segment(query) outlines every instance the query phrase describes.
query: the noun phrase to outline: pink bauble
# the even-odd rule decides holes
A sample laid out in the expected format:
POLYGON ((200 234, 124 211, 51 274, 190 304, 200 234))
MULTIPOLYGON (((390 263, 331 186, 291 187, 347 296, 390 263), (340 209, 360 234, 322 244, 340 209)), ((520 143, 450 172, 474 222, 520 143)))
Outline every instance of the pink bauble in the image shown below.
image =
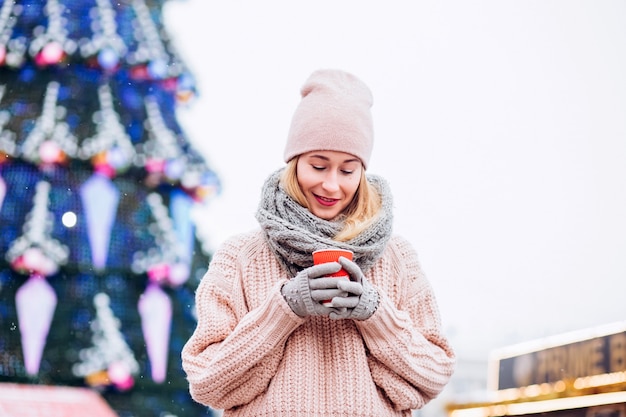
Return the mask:
POLYGON ((60 160, 62 152, 58 145, 54 142, 50 141, 45 141, 40 145, 39 150, 39 156, 42 162, 50 164, 54 163, 60 160))
POLYGON ((50 42, 41 50, 40 54, 42 63, 47 64, 55 64, 60 62, 63 58, 64 52, 60 44, 56 42, 50 42))

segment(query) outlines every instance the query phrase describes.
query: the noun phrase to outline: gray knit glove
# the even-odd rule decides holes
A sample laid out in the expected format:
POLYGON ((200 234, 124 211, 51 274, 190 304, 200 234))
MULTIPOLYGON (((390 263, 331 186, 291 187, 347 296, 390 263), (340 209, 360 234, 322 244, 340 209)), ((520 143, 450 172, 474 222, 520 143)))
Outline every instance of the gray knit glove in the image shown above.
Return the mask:
POLYGON ((328 300, 346 295, 343 290, 338 289, 338 281, 348 281, 342 278, 326 278, 325 276, 339 271, 341 267, 336 261, 312 266, 301 271, 297 275, 282 286, 281 293, 294 313, 301 317, 312 316, 327 316, 332 312, 339 314, 347 312, 345 308, 337 308, 323 305, 321 301, 328 300))
POLYGON ((343 268, 350 276, 350 280, 342 280, 337 283, 338 289, 345 291, 347 296, 339 296, 332 299, 332 306, 338 309, 338 311, 329 313, 330 318, 335 320, 342 319, 367 320, 377 309, 379 301, 379 294, 375 287, 370 284, 357 264, 344 257, 340 257, 339 262, 343 268), (342 312, 341 308, 346 308, 342 312))

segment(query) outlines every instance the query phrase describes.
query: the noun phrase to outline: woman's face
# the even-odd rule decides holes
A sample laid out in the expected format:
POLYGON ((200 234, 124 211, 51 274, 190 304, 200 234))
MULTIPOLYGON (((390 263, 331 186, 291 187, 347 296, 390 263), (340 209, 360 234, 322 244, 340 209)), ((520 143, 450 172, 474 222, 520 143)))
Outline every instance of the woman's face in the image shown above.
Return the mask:
POLYGON ((309 210, 316 216, 326 220, 331 220, 341 213, 351 202, 358 188, 363 168, 360 159, 348 153, 333 151, 313 151, 304 154, 299 157, 296 170, 299 185, 309 206, 309 210))

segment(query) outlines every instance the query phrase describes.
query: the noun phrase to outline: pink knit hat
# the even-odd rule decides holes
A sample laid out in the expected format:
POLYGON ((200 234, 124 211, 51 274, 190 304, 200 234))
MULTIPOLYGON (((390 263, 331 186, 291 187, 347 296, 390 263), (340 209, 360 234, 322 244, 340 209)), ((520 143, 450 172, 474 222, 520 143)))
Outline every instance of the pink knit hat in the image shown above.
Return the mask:
POLYGON ((301 88, 302 99, 293 116, 284 153, 285 163, 301 154, 316 150, 327 150, 344 152, 357 156, 367 169, 373 146, 373 126, 370 108, 374 102, 370 89, 360 80, 353 75, 340 70, 318 70, 313 73, 301 88))

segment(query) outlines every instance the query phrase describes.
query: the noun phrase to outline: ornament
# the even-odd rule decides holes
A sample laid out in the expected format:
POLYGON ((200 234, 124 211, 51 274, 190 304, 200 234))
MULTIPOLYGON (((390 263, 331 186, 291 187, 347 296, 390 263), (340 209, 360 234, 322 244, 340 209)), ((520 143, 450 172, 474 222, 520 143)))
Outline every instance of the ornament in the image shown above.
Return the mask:
POLYGON ((105 268, 108 256, 111 231, 115 220, 120 197, 119 191, 108 177, 95 172, 80 188, 80 194, 84 210, 87 229, 93 264, 97 270, 101 270, 105 268))
POLYGON ((170 268, 169 264, 165 263, 161 263, 159 264, 155 264, 150 266, 147 272, 148 277, 150 282, 159 283, 164 283, 170 274, 170 268))
POLYGON ((165 167, 166 161, 162 159, 148 158, 147 157, 144 167, 148 173, 154 173, 163 174, 165 170, 165 167))
POLYGON ((169 160, 165 162, 163 172, 166 178, 173 181, 180 180, 180 179, 184 172, 185 166, 184 160, 182 159, 175 159, 169 160))
POLYGON ((157 283, 149 283, 144 293, 142 294, 138 303, 138 308, 142 321, 142 329, 151 366, 151 375, 153 380, 158 383, 164 382, 166 377, 170 332, 172 313, 172 305, 170 299, 157 283))
POLYGON ((176 263, 170 267, 169 280, 169 284, 174 287, 180 286, 184 284, 189 278, 190 274, 190 263, 185 263, 180 262, 176 263))
POLYGON ((117 388, 122 391, 126 391, 130 389, 134 386, 134 379, 129 368, 126 363, 118 361, 110 364, 107 370, 108 377, 112 384, 117 388))
POLYGON ((167 75, 168 70, 167 61, 160 59, 156 59, 148 64, 147 69, 148 76, 152 79, 164 79, 167 75))
POLYGON ((117 67, 119 63, 120 57, 118 53, 112 48, 107 47, 100 50, 97 56, 97 61, 100 66, 107 71, 111 71, 117 67))
MULTIPOLYGON (((6 195, 6 192, 7 188, 6 183, 0 174, 0 211, 1 211, 4 199, 6 195)), ((0 173, 1 175, 1 170, 0 173)))
POLYGON ((57 64, 64 58, 64 52, 62 46, 57 42, 53 41, 45 45, 37 55, 35 61, 38 65, 43 66, 57 64))
POLYGON ((194 203, 193 199, 187 194, 180 190, 173 190, 171 193, 169 207, 172 219, 173 228, 179 244, 181 248, 181 256, 187 263, 191 263, 194 245, 194 224, 191 217, 191 213, 194 203))
POLYGON ((28 374, 35 375, 38 373, 43 351, 57 302, 57 298, 55 292, 46 281, 44 277, 38 274, 34 274, 16 291, 16 305, 25 367, 28 374))
POLYGON ((45 164, 52 164, 63 160, 63 153, 59 146, 54 142, 50 140, 46 140, 40 144, 38 151, 40 161, 45 164))

